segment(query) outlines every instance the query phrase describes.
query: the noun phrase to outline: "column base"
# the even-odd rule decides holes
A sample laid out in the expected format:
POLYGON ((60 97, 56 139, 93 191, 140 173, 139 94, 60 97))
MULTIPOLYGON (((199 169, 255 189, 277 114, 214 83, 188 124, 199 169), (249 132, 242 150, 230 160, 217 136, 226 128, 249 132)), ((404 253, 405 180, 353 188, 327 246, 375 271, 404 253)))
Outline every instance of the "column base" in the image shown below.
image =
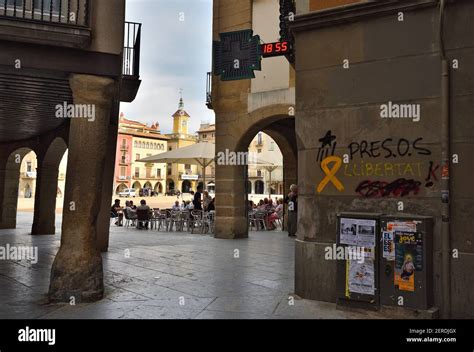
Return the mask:
POLYGON ((94 302, 102 299, 104 295, 102 260, 100 253, 96 250, 92 253, 83 252, 79 253, 73 249, 71 250, 60 249, 54 261, 51 273, 51 281, 48 295, 50 302, 70 302, 73 297, 76 303, 85 302, 94 302))
POLYGON ((305 241, 298 239, 295 242, 295 293, 302 298, 320 301, 332 302, 336 303, 336 271, 337 273, 336 261, 328 260, 325 259, 325 248, 333 244, 305 241))
POLYGON ((248 238, 248 234, 247 217, 217 217, 216 220, 215 238, 224 239, 235 239, 248 238))
POLYGON ((55 226, 45 226, 33 224, 32 229, 31 235, 55 235, 56 230, 55 226))

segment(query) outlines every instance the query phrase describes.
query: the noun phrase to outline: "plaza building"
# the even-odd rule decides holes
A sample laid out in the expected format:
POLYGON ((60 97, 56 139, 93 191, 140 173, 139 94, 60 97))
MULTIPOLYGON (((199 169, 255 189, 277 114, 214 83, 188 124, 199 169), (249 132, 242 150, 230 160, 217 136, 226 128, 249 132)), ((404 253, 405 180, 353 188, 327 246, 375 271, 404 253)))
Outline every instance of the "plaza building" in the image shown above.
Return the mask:
MULTIPOLYGON (((196 190, 200 177, 199 173, 201 172, 196 165, 186 164, 170 163, 167 166, 166 181, 166 189, 168 192, 173 190, 182 192, 183 193, 188 193, 196 190)), ((198 139, 195 134, 189 133, 189 123, 190 115, 185 111, 183 98, 181 96, 179 103, 178 110, 172 115, 173 121, 173 132, 165 135, 168 137, 168 145, 167 150, 170 151, 192 145, 197 143, 198 139)))
POLYGON ((116 154, 116 163, 114 180, 115 186, 115 192, 117 195, 125 189, 130 188, 135 189, 137 195, 156 195, 164 193, 165 187, 166 171, 167 165, 164 163, 149 163, 139 162, 140 159, 159 154, 167 151, 169 138, 160 133, 160 127, 159 123, 155 123, 150 126, 133 120, 126 119, 124 114, 121 113, 119 122, 118 139, 116 154))

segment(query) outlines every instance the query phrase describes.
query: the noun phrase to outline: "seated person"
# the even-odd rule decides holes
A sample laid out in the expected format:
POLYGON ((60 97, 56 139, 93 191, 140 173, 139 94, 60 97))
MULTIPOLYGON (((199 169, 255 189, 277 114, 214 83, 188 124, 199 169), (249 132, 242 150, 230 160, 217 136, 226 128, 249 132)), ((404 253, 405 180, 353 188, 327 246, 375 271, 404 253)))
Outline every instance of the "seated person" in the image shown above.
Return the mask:
POLYGON ((138 209, 137 208, 136 204, 135 206, 133 202, 134 201, 129 201, 130 205, 130 208, 134 210, 138 209))
POLYGON ((186 200, 186 203, 185 210, 189 210, 190 211, 194 209, 194 206, 192 202, 188 200, 187 202, 186 200))
POLYGON ((137 225, 139 229, 145 228, 148 229, 148 225, 151 211, 151 208, 147 205, 145 200, 141 200, 140 202, 140 206, 137 207, 137 217, 138 223, 137 225))
POLYGON ((176 210, 174 211, 179 210, 177 211, 181 210, 181 207, 179 201, 176 201, 172 208, 172 210, 176 210))
POLYGON ((115 223, 115 225, 120 226, 124 226, 122 225, 123 219, 123 215, 122 208, 120 204, 120 200, 118 199, 117 198, 114 202, 114 203, 111 208, 111 216, 112 218, 116 218, 117 220, 115 223))
POLYGON ((133 220, 137 219, 137 215, 136 206, 134 210, 132 207, 133 203, 132 201, 126 201, 126 206, 125 210, 127 218, 133 220))

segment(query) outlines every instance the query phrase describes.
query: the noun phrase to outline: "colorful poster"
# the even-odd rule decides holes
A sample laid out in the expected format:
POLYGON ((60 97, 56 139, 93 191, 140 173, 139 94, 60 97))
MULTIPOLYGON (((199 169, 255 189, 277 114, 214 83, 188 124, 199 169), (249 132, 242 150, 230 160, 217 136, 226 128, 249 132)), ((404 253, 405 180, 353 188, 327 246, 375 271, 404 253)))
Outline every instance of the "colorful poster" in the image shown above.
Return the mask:
POLYGON ((348 290, 353 293, 356 293, 368 295, 374 295, 375 293, 374 260, 365 260, 364 263, 359 263, 356 261, 349 261, 348 286, 348 290))
POLYGON ((376 222, 375 220, 357 219, 353 219, 341 218, 340 223, 340 243, 348 245, 369 248, 374 248, 376 244, 376 238, 375 234, 376 222))
POLYGON ((415 277, 416 271, 421 271, 423 268, 423 242, 421 233, 399 231, 395 233, 395 276, 394 280, 395 285, 399 290, 415 292, 415 277))
POLYGON ((387 231, 391 232, 400 231, 412 232, 416 232, 417 224, 417 222, 413 221, 405 221, 403 222, 389 222, 387 225, 387 231))
POLYGON ((382 236, 382 244, 383 256, 387 261, 391 261, 395 260, 395 249, 394 236, 393 232, 385 231, 383 231, 382 236))

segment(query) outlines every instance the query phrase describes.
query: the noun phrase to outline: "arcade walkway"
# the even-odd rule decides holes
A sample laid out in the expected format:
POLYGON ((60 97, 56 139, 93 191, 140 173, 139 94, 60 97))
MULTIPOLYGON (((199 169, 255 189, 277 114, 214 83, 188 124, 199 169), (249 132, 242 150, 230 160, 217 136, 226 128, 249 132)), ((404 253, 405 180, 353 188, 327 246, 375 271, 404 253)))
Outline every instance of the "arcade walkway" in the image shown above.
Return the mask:
MULTIPOLYGON (((294 240, 281 233, 264 232, 252 233, 250 239, 236 240, 222 240, 195 234, 146 232, 112 226, 109 252, 103 254, 106 291, 106 298, 99 302, 72 306, 67 304, 47 305, 46 298, 51 266, 59 245, 60 235, 34 237, 27 234, 31 227, 32 213, 19 213, 18 230, 0 230, 0 247, 13 246, 37 246, 39 255, 38 264, 0 260, 0 318, 16 319, 25 318, 37 318, 162 319, 202 319, 213 318, 250 319, 257 318, 270 319, 293 318, 364 318, 368 315, 336 310, 334 304, 295 299, 293 305, 289 305, 289 297, 293 291, 294 259, 294 240)), ((60 230, 60 223, 55 227, 60 230)))

